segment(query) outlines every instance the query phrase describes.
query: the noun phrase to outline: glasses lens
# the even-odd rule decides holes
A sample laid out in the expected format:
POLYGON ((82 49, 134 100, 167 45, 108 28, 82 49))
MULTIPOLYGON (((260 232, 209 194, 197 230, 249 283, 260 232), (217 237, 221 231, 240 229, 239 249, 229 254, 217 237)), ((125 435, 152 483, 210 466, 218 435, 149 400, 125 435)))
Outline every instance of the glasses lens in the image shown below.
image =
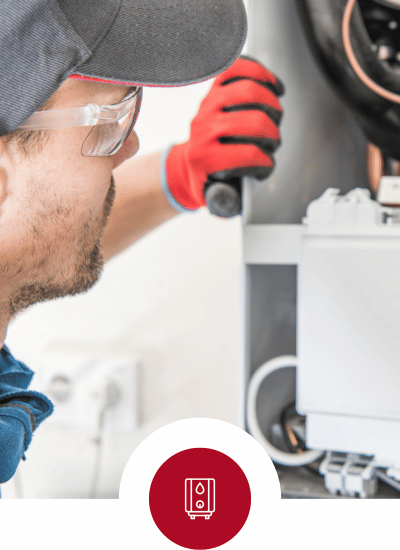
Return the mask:
POLYGON ((110 106, 109 110, 113 112, 117 107, 120 115, 117 121, 107 122, 101 119, 92 129, 83 143, 81 152, 83 156, 110 156, 117 152, 131 132, 137 119, 139 113, 142 95, 142 88, 139 88, 131 98, 125 100, 120 107, 110 106))

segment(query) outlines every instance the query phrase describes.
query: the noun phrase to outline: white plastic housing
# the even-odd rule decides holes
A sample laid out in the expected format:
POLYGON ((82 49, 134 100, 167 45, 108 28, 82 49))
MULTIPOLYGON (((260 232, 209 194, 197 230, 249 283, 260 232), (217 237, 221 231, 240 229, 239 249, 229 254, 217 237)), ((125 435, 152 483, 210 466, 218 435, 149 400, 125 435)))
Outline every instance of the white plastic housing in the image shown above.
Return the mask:
POLYGON ((309 205, 301 239, 301 250, 298 271, 298 312, 297 351, 299 363, 297 377, 297 411, 307 417, 307 446, 311 448, 362 453, 375 456, 383 465, 400 461, 400 223, 396 223, 395 212, 371 200, 368 191, 357 189, 341 197, 338 190, 328 189, 322 197, 309 205))

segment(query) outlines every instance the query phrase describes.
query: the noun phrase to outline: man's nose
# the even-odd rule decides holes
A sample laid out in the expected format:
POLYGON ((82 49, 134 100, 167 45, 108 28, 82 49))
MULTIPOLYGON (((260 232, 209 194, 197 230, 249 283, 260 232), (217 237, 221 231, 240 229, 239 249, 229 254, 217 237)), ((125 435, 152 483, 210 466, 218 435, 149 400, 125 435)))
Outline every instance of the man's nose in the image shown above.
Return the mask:
POLYGON ((115 155, 113 155, 113 170, 127 159, 132 157, 138 152, 139 148, 139 140, 137 135, 134 129, 121 147, 115 155))

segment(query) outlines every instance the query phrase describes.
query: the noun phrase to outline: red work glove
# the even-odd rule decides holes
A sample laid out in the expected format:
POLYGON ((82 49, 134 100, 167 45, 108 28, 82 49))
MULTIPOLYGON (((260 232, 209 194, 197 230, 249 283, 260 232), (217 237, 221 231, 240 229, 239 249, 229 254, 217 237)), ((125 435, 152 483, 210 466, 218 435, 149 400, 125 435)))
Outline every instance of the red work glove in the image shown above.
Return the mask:
POLYGON ((277 97, 283 93, 283 84, 259 63, 243 56, 216 78, 210 91, 202 102, 198 113, 192 121, 190 139, 185 143, 172 146, 164 155, 162 167, 162 182, 164 191, 171 204, 180 211, 195 210, 205 205, 204 186, 218 173, 225 172, 225 177, 237 178, 243 176, 252 176, 262 180, 270 174, 274 166, 273 153, 280 144, 280 134, 278 128, 282 113, 282 108, 277 97))

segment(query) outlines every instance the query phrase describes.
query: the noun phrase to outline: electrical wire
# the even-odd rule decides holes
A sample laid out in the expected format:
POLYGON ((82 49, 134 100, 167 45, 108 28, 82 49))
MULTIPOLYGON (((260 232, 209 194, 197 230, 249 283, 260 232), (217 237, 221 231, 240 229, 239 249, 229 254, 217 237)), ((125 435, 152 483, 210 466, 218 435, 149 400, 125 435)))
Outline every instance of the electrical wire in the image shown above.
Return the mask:
MULTIPOLYGON (((286 444, 291 452, 296 452, 299 454, 303 453, 307 448, 305 442, 290 426, 288 422, 291 418, 296 418, 294 417, 305 418, 298 414, 295 406, 295 402, 292 402, 283 410, 280 416, 280 422, 284 440, 286 444)), ((322 475, 319 470, 319 465, 313 465, 312 462, 301 467, 319 477, 322 475)))
POLYGON ((90 499, 96 499, 97 491, 99 483, 101 466, 101 465, 103 438, 104 416, 107 409, 107 404, 101 410, 99 414, 98 428, 97 437, 93 438, 96 446, 94 463, 93 467, 92 480, 90 485, 89 496, 90 499))
POLYGON ((298 416, 295 407, 295 403, 293 402, 286 407, 282 412, 280 416, 280 423, 284 439, 286 444, 291 452, 302 453, 306 448, 304 440, 299 437, 293 430, 288 423, 289 419, 295 417, 293 416, 298 416))
POLYGON ((247 400, 247 421, 250 433, 261 445, 266 451, 274 462, 288 466, 303 466, 317 460, 325 454, 325 451, 317 450, 306 450, 300 454, 281 451, 272 445, 267 439, 261 429, 258 421, 256 404, 259 390, 262 383, 269 375, 277 370, 287 367, 297 366, 298 361, 296 356, 287 355, 274 358, 268 361, 256 370, 251 379, 249 384, 247 400))
POLYGON ((104 439, 105 416, 108 410, 116 405, 120 399, 120 393, 117 385, 113 382, 107 382, 107 385, 103 389, 103 404, 99 412, 97 436, 95 439, 96 448, 92 479, 89 492, 89 499, 95 499, 98 491, 101 471, 102 454, 104 439))
POLYGON ((400 95, 392 92, 380 86, 367 75, 361 67, 357 60, 352 47, 350 37, 350 23, 353 10, 357 0, 348 0, 344 12, 342 23, 342 38, 345 51, 350 64, 358 77, 365 85, 377 94, 388 100, 396 103, 400 103, 400 95))

